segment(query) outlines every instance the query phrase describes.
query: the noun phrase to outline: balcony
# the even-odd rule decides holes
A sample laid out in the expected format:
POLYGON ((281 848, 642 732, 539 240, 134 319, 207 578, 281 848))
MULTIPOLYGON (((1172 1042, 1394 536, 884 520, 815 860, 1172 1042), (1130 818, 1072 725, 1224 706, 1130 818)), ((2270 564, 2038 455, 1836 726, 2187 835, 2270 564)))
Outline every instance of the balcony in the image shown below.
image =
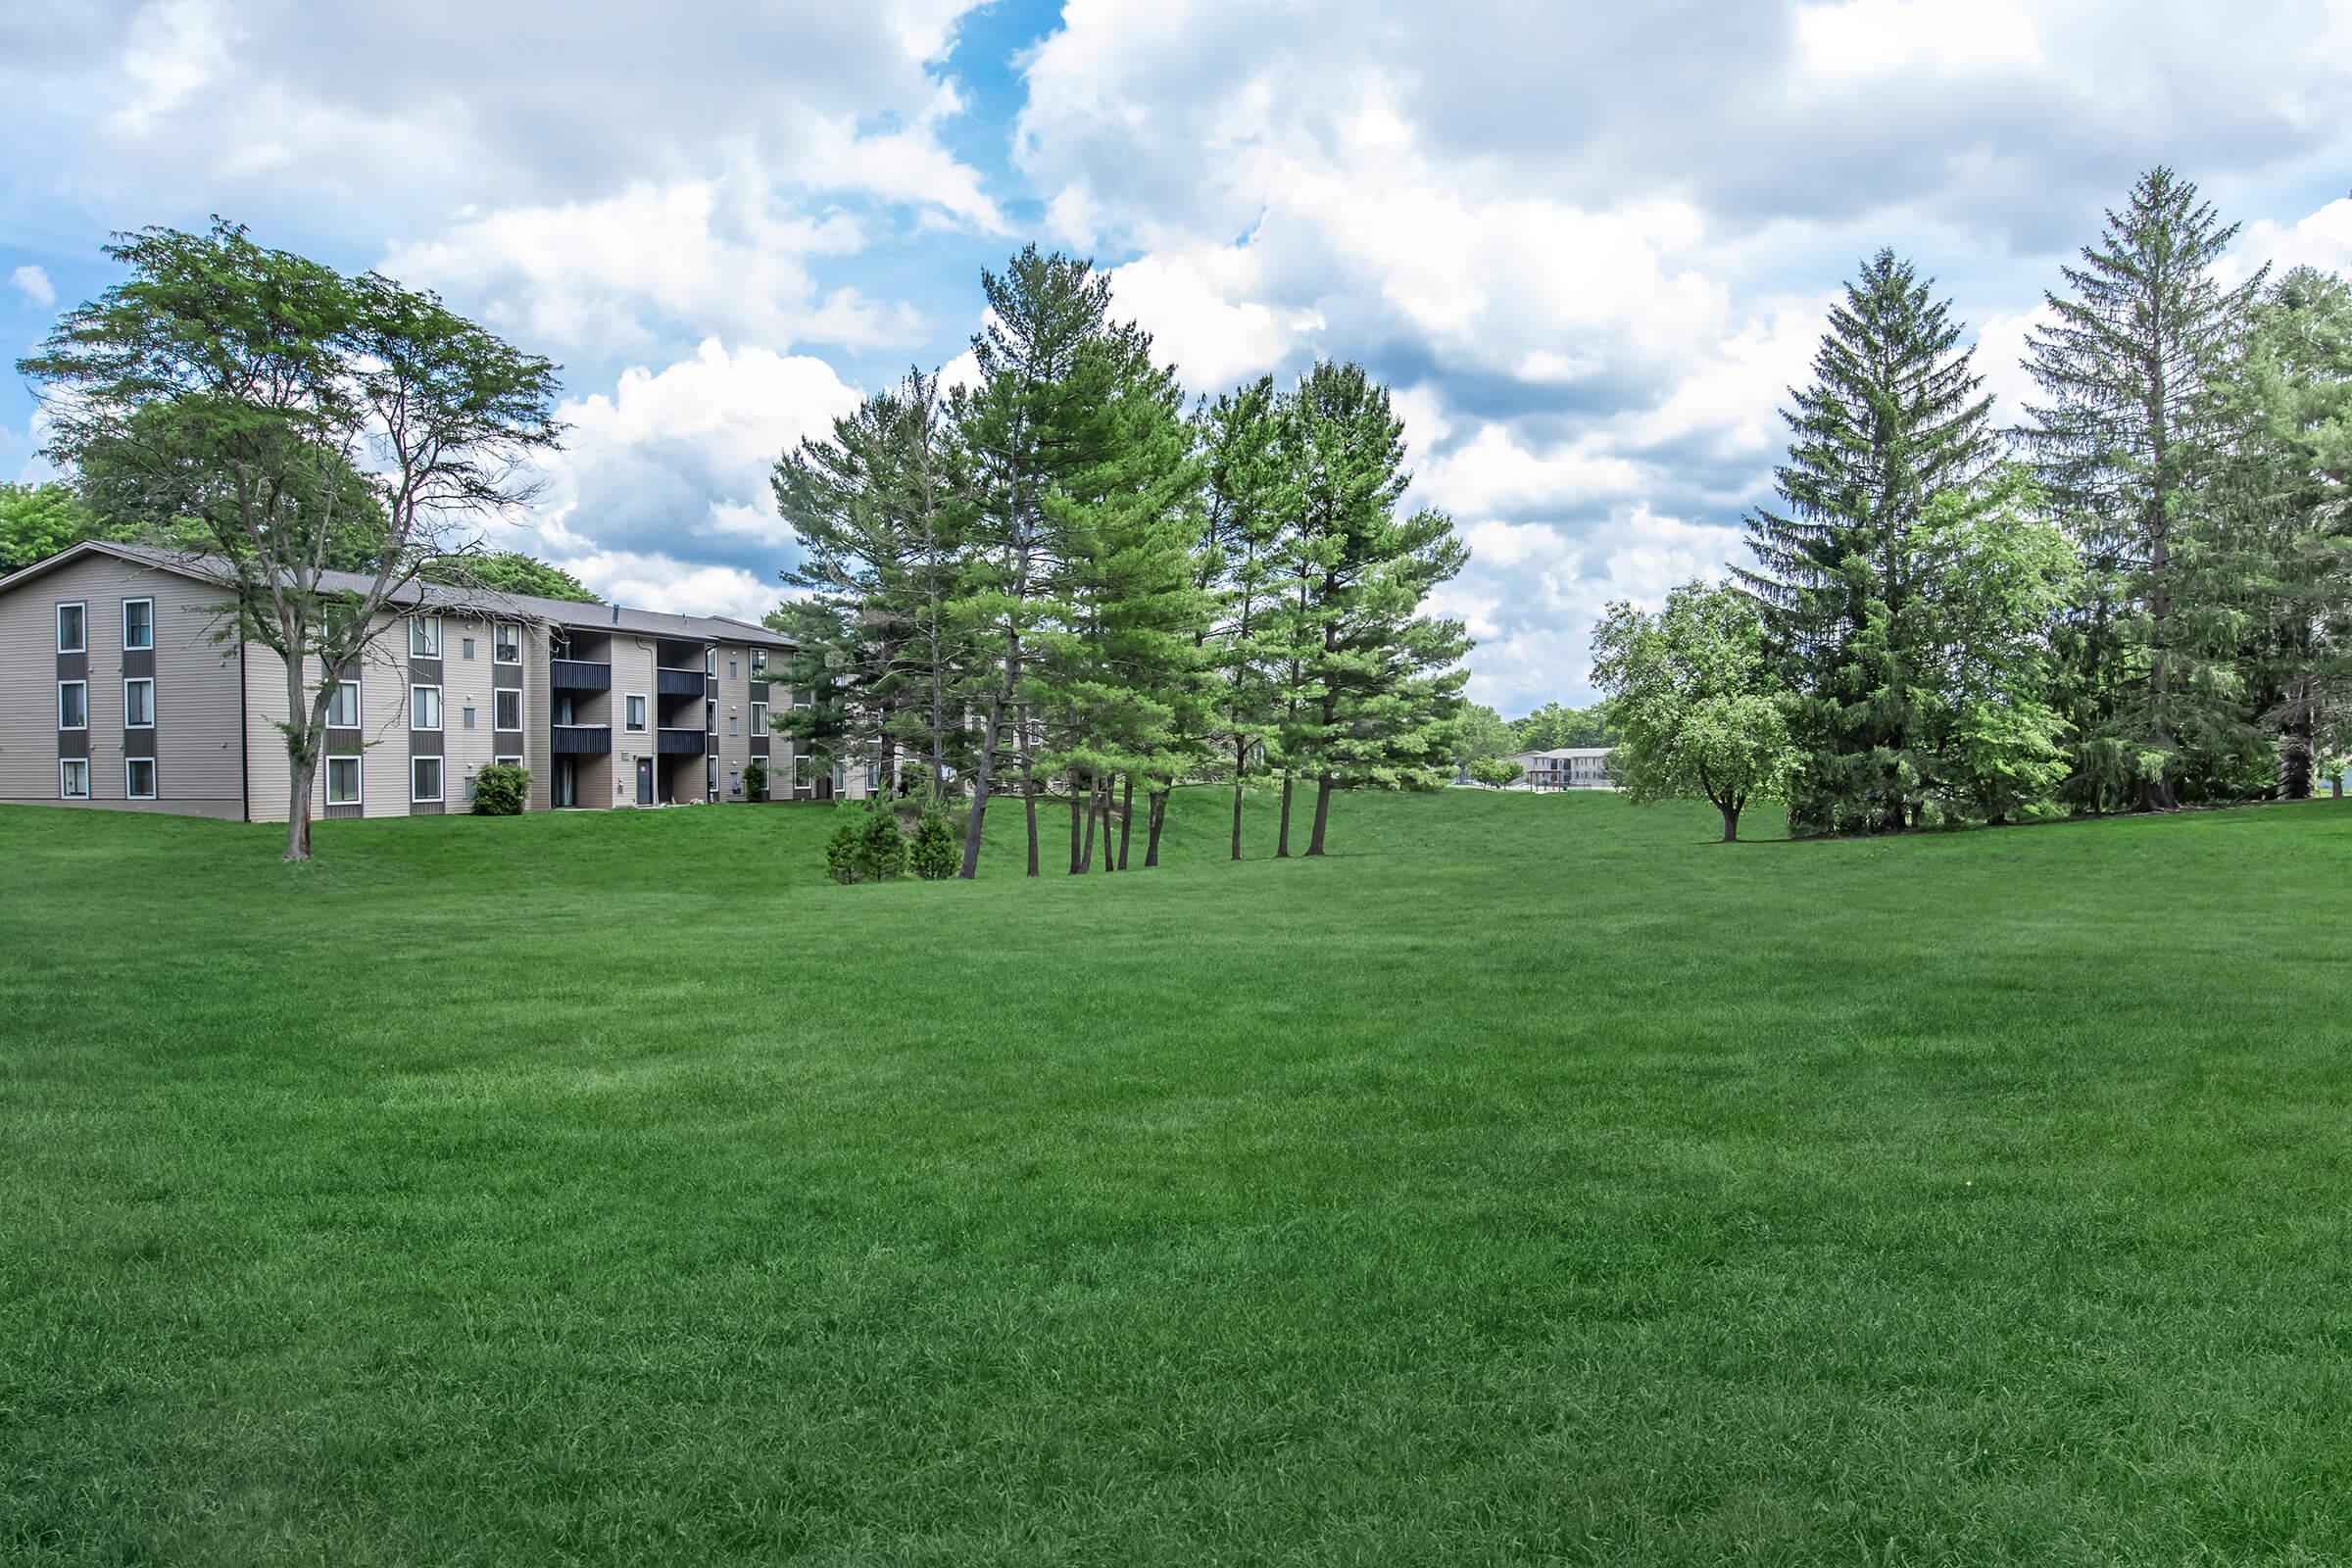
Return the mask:
POLYGON ((591 691, 605 691, 611 689, 612 679, 610 663, 562 659, 550 659, 550 685, 553 690, 591 691))
POLYGON ((552 726, 552 752, 557 755, 600 755, 611 751, 611 727, 606 725, 556 724, 552 726))
POLYGON ((706 675, 701 669, 682 669, 664 666, 657 668, 657 689, 660 695, 666 697, 685 696, 704 696, 706 689, 706 675))
POLYGON ((700 729, 684 729, 663 727, 657 731, 657 753, 663 756, 699 756, 706 754, 707 740, 705 732, 700 729))

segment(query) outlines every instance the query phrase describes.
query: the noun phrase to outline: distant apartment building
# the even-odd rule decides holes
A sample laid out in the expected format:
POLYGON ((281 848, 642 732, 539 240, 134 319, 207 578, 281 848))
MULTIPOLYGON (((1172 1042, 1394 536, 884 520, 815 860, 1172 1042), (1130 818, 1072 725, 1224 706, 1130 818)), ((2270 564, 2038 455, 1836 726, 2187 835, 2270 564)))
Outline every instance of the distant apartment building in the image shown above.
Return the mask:
POLYGON ((1602 789, 1614 787, 1606 768, 1610 748, 1560 748, 1514 754, 1510 760, 1519 763, 1524 771, 1519 787, 1540 791, 1566 789, 1602 789))
MULTIPOLYGON (((793 795, 794 748, 768 724, 795 697, 768 674, 796 646, 789 638, 741 620, 416 585, 403 592, 354 667, 337 672, 312 806, 320 818, 429 814, 468 810, 473 774, 493 761, 528 768, 530 808, 596 808, 746 799, 745 768, 764 760, 775 798, 793 795)), ((283 736, 287 700, 283 662, 225 621, 220 563, 143 547, 91 541, 0 579, 0 804, 59 804, 282 822, 291 805, 283 736)), ((332 573, 326 586, 360 589, 365 579, 332 573)), ((313 664, 304 680, 314 690, 326 675, 313 664)))

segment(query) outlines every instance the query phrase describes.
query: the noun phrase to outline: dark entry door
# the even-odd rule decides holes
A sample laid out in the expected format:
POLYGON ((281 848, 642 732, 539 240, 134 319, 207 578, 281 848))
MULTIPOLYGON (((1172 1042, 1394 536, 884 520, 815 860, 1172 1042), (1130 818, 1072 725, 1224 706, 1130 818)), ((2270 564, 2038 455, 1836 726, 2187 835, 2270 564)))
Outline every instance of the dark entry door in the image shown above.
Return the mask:
POLYGON ((636 788, 636 805, 645 806, 653 804, 655 764, 652 758, 640 758, 637 761, 636 788))

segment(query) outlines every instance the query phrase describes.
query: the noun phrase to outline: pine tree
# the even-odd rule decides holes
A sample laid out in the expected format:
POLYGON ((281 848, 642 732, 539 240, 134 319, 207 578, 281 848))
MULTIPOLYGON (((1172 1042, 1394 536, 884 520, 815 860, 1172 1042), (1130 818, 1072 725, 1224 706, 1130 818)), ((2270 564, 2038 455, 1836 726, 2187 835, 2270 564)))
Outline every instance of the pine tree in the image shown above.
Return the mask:
POLYGON ((951 406, 971 486, 973 546, 966 591, 956 608, 962 623, 985 629, 992 646, 986 679, 973 696, 981 726, 961 875, 975 876, 988 804, 1007 750, 1019 768, 1026 818, 1029 876, 1039 874, 1037 799, 1042 739, 1031 646, 1039 627, 1054 620, 1072 554, 1056 502, 1072 478, 1102 461, 1113 419, 1107 406, 1122 368, 1120 355, 1101 349, 1108 332, 1108 282, 1087 263, 1028 247, 1014 257, 1004 274, 983 273, 989 323, 972 339, 978 384, 956 390, 951 406))
POLYGON ((1198 556, 1200 588, 1214 598, 1218 618, 1202 639, 1217 682, 1214 703, 1220 744, 1230 762, 1233 786, 1229 858, 1241 859, 1244 798, 1252 755, 1266 744, 1273 718, 1272 662, 1275 651, 1266 634, 1277 597, 1278 543, 1285 511, 1281 492, 1285 477, 1275 458, 1281 411, 1270 375, 1217 398, 1197 418, 1203 461, 1202 544, 1198 556))
POLYGON ((1356 365, 1319 363, 1285 404, 1279 452, 1293 473, 1282 606, 1275 616, 1287 688, 1285 716, 1277 732, 1285 778, 1278 855, 1287 854, 1294 780, 1302 770, 1316 781, 1316 803, 1306 855, 1324 854, 1331 795, 1341 787, 1400 785, 1447 762, 1454 739, 1450 721, 1467 674, 1457 666, 1471 645, 1460 622, 1424 613, 1428 593, 1459 572, 1468 556, 1445 514, 1426 511, 1399 519, 1396 511, 1408 485, 1401 429, 1388 392, 1356 365))
POLYGON ((1847 286, 1813 360, 1814 380, 1785 413, 1793 434, 1788 462, 1776 470, 1782 509, 1759 509, 1745 522, 1754 567, 1735 569, 1736 578, 1762 606, 1769 638, 1798 698, 1794 729, 1806 759, 1791 793, 1791 826, 1817 831, 1902 830, 1931 783, 1934 761, 1920 707, 1925 668, 1935 656, 1930 617, 1924 613, 1919 526, 1931 506, 1975 487, 1994 448, 1989 403, 1959 340, 1963 329, 1908 263, 1882 249, 1847 286))
POLYGON ((2244 627, 2244 561, 2203 484, 2226 445, 2207 387, 2237 346, 2264 274, 2225 290, 2213 267, 2238 229, 2222 223, 2191 183, 2160 166, 2138 179, 2123 211, 2108 211, 2103 236, 2062 271, 2066 290, 2045 295, 2054 321, 2033 334, 2028 368, 2046 402, 2029 407, 2025 436, 2054 514, 2075 537, 2086 568, 2087 600, 2067 634, 2069 699, 2081 735, 2073 789, 2079 804, 2099 808, 2134 801, 2144 808, 2169 808, 2201 784, 2194 759, 2226 751, 2242 727, 2234 658, 2244 627))
POLYGON ((2252 310, 2243 354, 2231 358, 2211 382, 2212 423, 2236 437, 2211 489, 2249 561, 2253 624, 2244 651, 2248 701, 2278 793, 2291 800, 2309 797, 2328 720, 2352 705, 2352 288, 2332 274, 2297 268, 2280 278, 2252 310))

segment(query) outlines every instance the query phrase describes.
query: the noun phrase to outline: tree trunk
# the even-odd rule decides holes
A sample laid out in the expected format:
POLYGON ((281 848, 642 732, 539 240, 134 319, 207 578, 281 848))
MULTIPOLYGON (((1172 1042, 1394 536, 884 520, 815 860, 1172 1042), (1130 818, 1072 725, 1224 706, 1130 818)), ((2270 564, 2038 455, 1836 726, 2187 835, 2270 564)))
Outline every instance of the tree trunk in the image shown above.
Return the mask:
POLYGON ((1105 875, 1115 871, 1115 859, 1111 837, 1112 795, 1109 781, 1105 779, 1100 784, 1097 802, 1102 827, 1102 870, 1105 875))
POLYGON ((1280 809, 1276 858, 1289 858, 1289 838, 1294 777, 1287 770, 1284 775, 1280 809))
POLYGON ((1242 858, 1242 850, 1244 784, 1238 775, 1234 787, 1232 809, 1230 858, 1236 861, 1242 858))
MULTIPOLYGON (((318 761, 322 725, 303 722, 315 706, 304 689, 302 626, 297 622, 284 665, 289 718, 286 737, 290 788, 287 843, 281 859, 287 862, 308 861, 312 857, 313 784, 318 761), (295 725, 304 725, 301 734, 294 733, 295 725)), ((323 710, 312 716, 323 719, 323 710)))
POLYGON ((1738 825, 1741 808, 1735 806, 1719 806, 1723 824, 1722 843, 1738 842, 1738 825))
POLYGON ((1161 831, 1168 795, 1167 790, 1154 793, 1148 792, 1148 830, 1147 851, 1144 862, 1145 868, 1153 868, 1157 865, 1161 831))
POLYGON ((1132 773, 1124 775, 1117 861, 1117 869, 1124 871, 1128 868, 1129 848, 1131 835, 1134 782, 1132 773))
POLYGON ((1320 857, 1324 855, 1329 804, 1334 790, 1333 776, 1327 772, 1318 776, 1317 796, 1308 848, 1305 853, 1309 857, 1320 857))
MULTIPOLYGON (((1092 869, 1095 838, 1097 796, 1094 786, 1090 784, 1087 788, 1083 800, 1084 832, 1083 837, 1083 852, 1078 855, 1073 871, 1082 874, 1092 869)), ((1080 797, 1073 792, 1073 834, 1075 842, 1079 829, 1077 813, 1080 809, 1080 797)))
POLYGON ((989 720, 974 780, 974 801, 967 820, 964 849, 959 879, 975 880, 993 768, 1001 724, 1001 708, 992 698, 989 720))
POLYGON ((2332 799, 2340 802, 2344 797, 2343 776, 2339 773, 2328 780, 2332 799))
POLYGON ((1070 875, 1078 875, 1084 870, 1084 864, 1081 852, 1081 832, 1082 801, 1073 779, 1069 800, 1070 875))
POLYGON ((317 763, 312 758, 293 754, 290 749, 289 761, 290 798, 287 845, 281 859, 288 862, 306 861, 312 858, 312 797, 317 763))
POLYGON ((1021 738, 1027 853, 1026 876, 1033 878, 1040 876, 1040 842, 1037 815, 1037 794, 1035 774, 1035 749, 1029 714, 1025 706, 1016 710, 1018 730, 1021 738))
POLYGON ((2279 782, 2281 795, 2288 800, 2310 799, 2313 788, 2313 750, 2315 715, 2308 675, 2297 675, 2281 729, 2279 762, 2279 782))

